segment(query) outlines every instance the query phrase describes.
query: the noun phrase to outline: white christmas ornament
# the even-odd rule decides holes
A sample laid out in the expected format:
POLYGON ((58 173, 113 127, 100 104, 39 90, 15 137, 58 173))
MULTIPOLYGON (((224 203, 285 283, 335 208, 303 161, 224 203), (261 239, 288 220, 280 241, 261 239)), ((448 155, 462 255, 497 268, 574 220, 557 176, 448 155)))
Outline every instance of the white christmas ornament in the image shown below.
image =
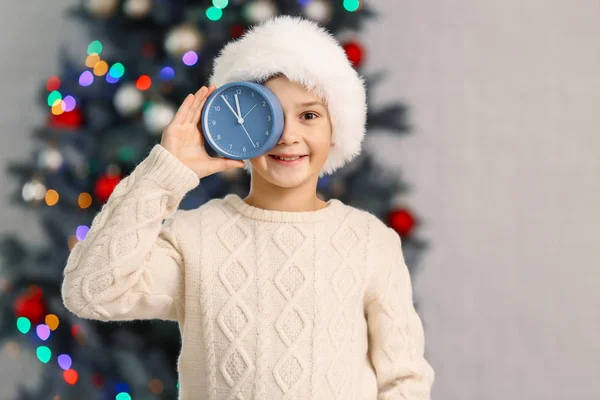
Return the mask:
POLYGON ((38 155, 38 164, 41 168, 52 171, 56 171, 60 168, 64 161, 64 159, 61 153, 57 148, 53 147, 47 147, 41 151, 38 155))
POLYGON ((303 14, 308 18, 313 20, 317 22, 323 23, 327 21, 331 17, 332 13, 332 8, 331 4, 325 1, 321 0, 312 0, 305 6, 303 10, 303 14))
POLYGON ((150 12, 152 8, 152 0, 127 0, 124 6, 124 10, 125 14, 129 16, 130 18, 137 19, 146 17, 150 12))
POLYGON ((200 51, 204 42, 204 36, 195 26, 186 24, 173 28, 167 35, 165 42, 165 48, 170 55, 176 57, 180 57, 187 52, 192 50, 196 52, 200 51))
POLYGON ((34 179, 24 184, 22 191, 22 196, 25 202, 29 202, 40 201, 45 198, 46 189, 45 185, 40 182, 39 180, 34 178, 34 179))
POLYGON ((148 108, 144 113, 144 123, 148 131, 152 133, 157 135, 161 134, 171 121, 174 116, 176 111, 174 107, 168 104, 164 103, 155 103, 148 108))
POLYGON ((120 114, 124 116, 129 116, 138 112, 142 107, 144 100, 144 94, 133 84, 125 84, 120 87, 115 94, 113 102, 115 107, 120 114))
POLYGON ((277 8, 273 2, 269 0, 257 0, 247 4, 243 12, 244 17, 252 24, 259 23, 267 20, 277 14, 277 8))
POLYGON ((91 14, 97 17, 109 17, 117 11, 119 3, 118 0, 86 0, 85 5, 85 9, 91 14))

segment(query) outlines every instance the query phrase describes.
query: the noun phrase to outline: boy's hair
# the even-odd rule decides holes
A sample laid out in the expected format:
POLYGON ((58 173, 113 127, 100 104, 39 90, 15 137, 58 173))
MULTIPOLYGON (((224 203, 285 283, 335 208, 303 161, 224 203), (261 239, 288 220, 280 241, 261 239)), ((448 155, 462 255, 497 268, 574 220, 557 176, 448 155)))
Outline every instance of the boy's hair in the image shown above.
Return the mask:
MULTIPOLYGON (((284 75, 291 81, 299 83, 323 100, 328 109, 332 127, 332 146, 325 164, 321 172, 321 176, 331 174, 359 154, 365 134, 367 109, 365 83, 349 61, 344 50, 335 37, 315 22, 297 17, 279 16, 251 28, 242 37, 227 44, 215 59, 210 83, 218 87, 234 81, 246 81, 265 82, 278 74, 284 75)), ((246 170, 251 171, 251 163, 246 161, 246 170)))

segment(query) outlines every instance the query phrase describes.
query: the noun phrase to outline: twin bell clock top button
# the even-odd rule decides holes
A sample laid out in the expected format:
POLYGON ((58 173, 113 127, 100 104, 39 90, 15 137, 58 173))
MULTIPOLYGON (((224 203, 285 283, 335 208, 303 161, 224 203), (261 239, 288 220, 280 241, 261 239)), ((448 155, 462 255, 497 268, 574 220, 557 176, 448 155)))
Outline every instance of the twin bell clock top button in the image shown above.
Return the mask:
POLYGON ((238 160, 250 159, 268 153, 278 142, 282 134, 284 125, 284 116, 281 104, 272 91, 265 86, 254 82, 231 82, 216 89, 208 98, 202 113, 202 126, 204 135, 209 145, 220 155, 227 158, 238 160))

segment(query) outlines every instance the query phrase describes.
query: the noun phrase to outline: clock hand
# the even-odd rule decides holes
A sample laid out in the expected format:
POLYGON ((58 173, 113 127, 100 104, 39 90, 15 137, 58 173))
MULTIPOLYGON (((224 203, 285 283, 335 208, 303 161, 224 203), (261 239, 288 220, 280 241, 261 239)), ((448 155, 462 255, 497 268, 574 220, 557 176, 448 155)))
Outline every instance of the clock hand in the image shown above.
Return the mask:
POLYGON ((241 124, 241 125, 245 132, 251 142, 254 148, 255 147, 256 147, 251 137, 243 124, 241 124))
POLYGON ((257 105, 256 103, 246 114, 243 118, 244 120, 248 115, 257 105))
POLYGON ((243 118, 240 116, 242 115, 241 113, 240 106, 238 98, 238 94, 237 93, 233 96, 235 96, 236 105, 237 109, 238 119, 238 123, 243 124, 243 118))
POLYGON ((221 96, 231 111, 238 120, 238 123, 241 117, 236 114, 236 113, 228 101, 225 97, 226 96, 221 95, 221 96))

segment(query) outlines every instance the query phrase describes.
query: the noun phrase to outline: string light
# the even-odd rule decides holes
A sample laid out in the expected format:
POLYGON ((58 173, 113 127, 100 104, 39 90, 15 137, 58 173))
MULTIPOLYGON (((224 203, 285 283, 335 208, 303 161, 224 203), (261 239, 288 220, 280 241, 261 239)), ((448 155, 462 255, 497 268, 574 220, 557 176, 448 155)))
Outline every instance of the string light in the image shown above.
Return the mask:
POLYGON ((49 329, 53 331, 57 329, 59 325, 59 320, 57 316, 53 314, 47 314, 45 318, 45 323, 48 327, 49 329))
POLYGON ((100 41, 96 40, 92 42, 91 42, 88 47, 87 52, 90 55, 96 53, 94 54, 100 55, 103 49, 102 43, 100 41))
POLYGON ((346 10, 350 12, 354 12, 358 10, 360 8, 361 4, 360 5, 360 0, 344 0, 343 2, 343 6, 346 10))
POLYGON ((41 324, 37 326, 36 331, 37 336, 43 341, 45 341, 49 338, 50 334, 50 330, 48 326, 44 324, 41 324))
POLYGON ((78 374, 75 370, 71 369, 70 369, 63 371, 63 378, 67 384, 73 385, 77 382, 78 378, 78 374))
POLYGON ((93 74, 89 71, 85 71, 80 75, 79 79, 79 83, 80 85, 85 87, 89 86, 93 83, 94 79, 94 78, 93 74))
POLYGON ((48 106, 52 107, 57 101, 61 101, 62 99, 62 95, 59 91, 55 90, 48 95, 48 99, 47 100, 48 106))
POLYGON ((173 68, 167 66, 160 70, 159 76, 162 80, 167 81, 171 80, 174 78, 175 74, 175 72, 173 68))
POLYGON ((48 362, 51 358, 52 353, 50 349, 48 347, 44 346, 39 346, 36 351, 37 356, 39 360, 43 363, 48 363, 48 362))
POLYGON ((164 389, 164 385, 162 381, 158 379, 154 379, 149 382, 148 386, 151 391, 155 394, 160 394, 162 393, 164 389))
POLYGON ((99 76, 104 76, 108 71, 108 63, 105 61, 100 61, 93 67, 93 71, 94 75, 99 76))
POLYGON ((91 206, 92 202, 92 197, 89 193, 85 192, 80 194, 78 197, 78 204, 80 208, 85 209, 91 206))
POLYGON ((76 229, 76 236, 80 242, 81 241, 84 240, 88 233, 90 228, 88 226, 84 225, 79 225, 76 229))
POLYGON ((74 97, 70 95, 67 95, 63 100, 61 104, 65 112, 69 112, 75 109, 77 103, 74 97))
POLYGON ((206 15, 209 20, 213 21, 217 21, 221 19, 223 15, 223 11, 219 8, 214 6, 210 7, 206 10, 206 15))
POLYGON ((183 55, 182 59, 185 65, 190 66, 191 66, 195 65, 198 61, 198 56, 196 52, 192 51, 188 51, 183 55))
POLYGON ((136 87, 140 90, 144 91, 150 88, 152 84, 152 82, 151 78, 147 75, 143 75, 138 78, 138 79, 136 83, 136 87))
POLYGON ((57 191, 53 189, 49 189, 46 193, 45 198, 45 200, 48 206, 53 206, 57 204, 59 199, 59 195, 57 191))
POLYGON ((125 68, 122 63, 116 63, 111 66, 111 67, 109 71, 109 75, 113 78, 115 79, 119 79, 123 76, 125 72, 125 68))
POLYGON ((66 371, 70 369, 72 365, 72 360, 70 356, 66 354, 62 354, 58 356, 57 360, 59 367, 66 371))
POLYGON ((59 89, 61 84, 60 80, 57 76, 53 76, 49 78, 46 83, 46 89, 51 92, 59 89))
POLYGON ((21 334, 27 334, 31 328, 31 323, 28 318, 24 317, 19 317, 17 320, 17 328, 21 334))
POLYGON ((94 68, 100 61, 101 60, 99 55, 95 53, 91 53, 86 59, 85 65, 89 68, 94 68))

